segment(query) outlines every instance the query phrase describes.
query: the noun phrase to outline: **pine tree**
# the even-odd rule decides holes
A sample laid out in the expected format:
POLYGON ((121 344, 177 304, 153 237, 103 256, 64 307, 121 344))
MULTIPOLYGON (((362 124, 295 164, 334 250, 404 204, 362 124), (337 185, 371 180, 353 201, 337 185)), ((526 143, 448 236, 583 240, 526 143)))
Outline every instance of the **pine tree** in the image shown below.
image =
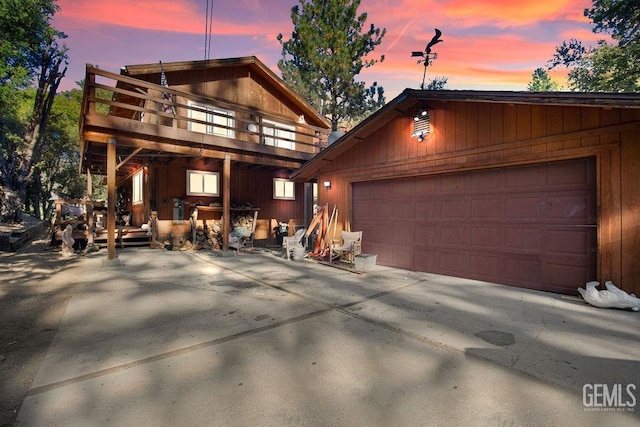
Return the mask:
POLYGON ((373 60, 369 56, 382 41, 387 29, 376 28, 372 23, 367 31, 363 31, 367 18, 367 13, 358 14, 359 0, 300 0, 300 4, 291 8, 291 17, 294 29, 289 40, 283 41, 283 34, 276 36, 282 47, 282 58, 278 64, 284 81, 307 100, 331 121, 332 130, 337 130, 340 124, 374 111, 384 104, 383 88, 375 84, 367 90, 364 82, 359 82, 354 79, 362 70, 384 60, 384 56, 373 60))

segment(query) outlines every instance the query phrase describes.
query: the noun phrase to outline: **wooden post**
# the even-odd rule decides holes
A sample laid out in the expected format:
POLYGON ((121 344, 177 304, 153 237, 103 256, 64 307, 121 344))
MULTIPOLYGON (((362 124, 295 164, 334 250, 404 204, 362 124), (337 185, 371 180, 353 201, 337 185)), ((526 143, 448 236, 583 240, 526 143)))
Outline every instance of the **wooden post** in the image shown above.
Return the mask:
POLYGON ((110 138, 107 145, 107 188, 108 199, 107 218, 107 260, 110 261, 115 259, 115 243, 116 238, 115 234, 116 216, 116 142, 115 138, 110 138))
POLYGON ((96 104, 95 100, 96 88, 95 89, 96 77, 93 71, 91 74, 87 73, 87 81, 85 82, 85 86, 88 91, 88 114, 95 114, 96 110, 96 104))
POLYGON ((231 168, 230 154, 226 154, 224 159, 222 184, 223 188, 223 251, 225 252, 229 250, 230 218, 230 190, 231 168))
POLYGON ((90 168, 87 168, 87 188, 86 205, 87 225, 87 242, 88 246, 93 246, 94 242, 93 230, 94 226, 94 217, 92 195, 92 176, 90 168))
POLYGON ((91 171, 89 167, 87 167, 87 198, 88 200, 92 200, 92 176, 91 171))

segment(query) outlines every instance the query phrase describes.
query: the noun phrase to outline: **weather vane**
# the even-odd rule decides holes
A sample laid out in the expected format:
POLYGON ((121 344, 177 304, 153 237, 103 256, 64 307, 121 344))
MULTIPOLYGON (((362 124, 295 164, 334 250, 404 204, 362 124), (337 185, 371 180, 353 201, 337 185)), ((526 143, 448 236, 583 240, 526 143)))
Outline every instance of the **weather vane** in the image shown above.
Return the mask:
POLYGON ((425 90, 425 83, 426 71, 427 67, 431 64, 433 60, 437 59, 437 53, 431 52, 431 48, 436 44, 443 41, 440 38, 442 34, 440 30, 436 28, 435 31, 435 35, 427 45, 424 52, 420 51, 412 51, 411 57, 421 57, 417 60, 417 64, 424 63, 424 69, 422 82, 421 89, 425 90))

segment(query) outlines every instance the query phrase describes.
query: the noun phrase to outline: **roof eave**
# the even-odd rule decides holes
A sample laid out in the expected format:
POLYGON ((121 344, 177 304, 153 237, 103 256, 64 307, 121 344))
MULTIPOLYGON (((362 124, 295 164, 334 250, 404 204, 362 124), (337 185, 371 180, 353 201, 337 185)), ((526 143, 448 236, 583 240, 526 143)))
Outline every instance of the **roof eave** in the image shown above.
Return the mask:
POLYGON ((436 90, 438 91, 411 89, 407 88, 395 98, 355 127, 290 175, 290 179, 296 181, 307 181, 314 178, 324 162, 333 160, 338 155, 362 140, 392 118, 409 110, 416 104, 425 101, 450 101, 550 105, 613 108, 640 108, 640 94, 610 93, 539 92, 478 91, 436 90), (386 114, 390 114, 389 120, 380 119, 386 114))

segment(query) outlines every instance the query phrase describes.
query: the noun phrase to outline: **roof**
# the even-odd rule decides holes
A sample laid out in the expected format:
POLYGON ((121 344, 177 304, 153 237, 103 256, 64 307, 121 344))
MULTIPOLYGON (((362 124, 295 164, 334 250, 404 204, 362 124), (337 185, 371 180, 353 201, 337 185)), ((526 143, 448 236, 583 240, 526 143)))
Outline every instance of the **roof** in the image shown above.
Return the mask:
POLYGON ((428 90, 405 89, 402 93, 363 121, 324 150, 315 156, 292 174, 289 179, 300 181, 306 181, 314 178, 318 171, 326 161, 331 161, 395 118, 401 116, 414 109, 416 105, 426 101, 451 101, 514 104, 572 106, 612 108, 640 108, 640 94, 618 93, 552 92, 482 91, 428 90))
POLYGON ((132 65, 122 67, 121 74, 139 78, 144 75, 159 74, 162 70, 167 74, 184 71, 204 70, 228 67, 247 67, 273 85, 274 88, 284 97, 302 110, 308 123, 327 128, 331 126, 330 122, 323 116, 308 102, 294 91, 278 76, 255 56, 218 59, 174 62, 132 65))

